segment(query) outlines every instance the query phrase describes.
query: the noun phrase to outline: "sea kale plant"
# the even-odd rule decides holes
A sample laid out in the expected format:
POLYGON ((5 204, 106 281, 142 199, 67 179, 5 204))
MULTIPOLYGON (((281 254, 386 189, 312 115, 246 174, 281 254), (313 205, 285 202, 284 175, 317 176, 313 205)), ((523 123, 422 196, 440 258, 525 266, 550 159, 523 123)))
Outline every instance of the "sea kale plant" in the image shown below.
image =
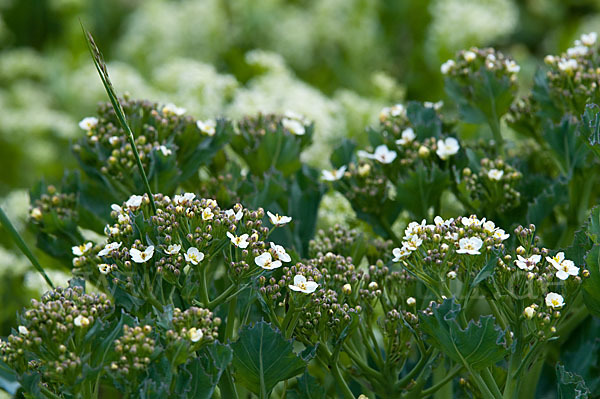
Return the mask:
POLYGON ((102 58, 90 35, 86 34, 94 62, 111 101, 80 122, 82 137, 70 147, 81 167, 66 173, 62 182, 41 182, 31 190, 30 228, 37 236, 37 249, 73 275, 68 287, 55 287, 41 264, 1 211, 2 224, 52 288, 20 313, 12 333, 0 341, 0 387, 17 397, 36 398, 371 398, 461 398, 524 399, 538 397, 599 398, 600 258, 600 172, 599 50, 595 34, 585 35, 563 55, 546 57, 530 89, 518 85, 519 66, 510 57, 492 49, 470 48, 442 65, 449 102, 396 104, 381 110, 379 125, 367 129, 368 148, 343 139, 330 156, 331 169, 321 170, 302 161, 317 126, 296 113, 251 115, 237 120, 198 120, 176 105, 116 96, 102 58), (322 196, 335 189, 352 207, 347 224, 321 225, 317 219, 322 196))

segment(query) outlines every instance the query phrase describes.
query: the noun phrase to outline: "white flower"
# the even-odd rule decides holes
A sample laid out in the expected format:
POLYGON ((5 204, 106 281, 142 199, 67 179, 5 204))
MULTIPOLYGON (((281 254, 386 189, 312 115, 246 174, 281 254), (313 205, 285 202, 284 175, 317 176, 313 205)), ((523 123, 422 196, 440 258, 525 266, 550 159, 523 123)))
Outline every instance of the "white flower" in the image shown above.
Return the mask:
POLYGON ((496 229, 495 224, 494 222, 490 220, 483 223, 483 230, 489 233, 494 233, 494 232, 496 229))
POLYGON ((107 255, 113 251, 118 249, 123 244, 120 242, 117 243, 115 242, 107 244, 106 244, 104 248, 100 251, 99 250, 98 256, 105 256, 107 255))
POLYGON ((137 195, 133 195, 126 201, 125 205, 130 209, 134 210, 140 207, 142 203, 143 199, 143 196, 137 195))
POLYGON ((172 154, 172 150, 165 146, 166 145, 162 145, 158 147, 157 146, 156 150, 160 151, 163 155, 164 156, 166 157, 172 154))
POLYGON ((306 120, 306 118, 302 115, 296 112, 290 110, 286 110, 283 115, 288 119, 292 119, 297 120, 301 122, 305 122, 306 120))
POLYGON ((197 329, 194 327, 193 327, 189 329, 187 333, 188 337, 192 342, 196 342, 200 341, 203 337, 203 333, 201 329, 197 329))
POLYGON ((269 270, 275 269, 281 267, 283 263, 279 260, 277 260, 273 261, 272 257, 270 252, 264 252, 264 253, 256 257, 255 258, 255 262, 257 266, 259 266, 264 269, 269 270))
POLYGON ((213 219, 214 215, 211 209, 207 207, 208 208, 204 208, 202 212, 202 219, 205 220, 209 220, 213 219))
POLYGON ((490 169, 487 174, 487 175, 489 179, 498 181, 502 179, 504 172, 503 170, 495 169, 490 169))
POLYGON ((88 318, 81 315, 78 315, 74 320, 73 322, 75 326, 80 327, 86 327, 90 324, 90 320, 88 318))
POLYGON ((18 325, 18 332, 23 335, 28 335, 29 333, 28 329, 24 326, 20 325, 19 327, 18 325))
POLYGON ((547 294, 545 298, 545 302, 548 307, 556 308, 560 308, 564 305, 564 301, 563 297, 559 294, 551 292, 547 294))
POLYGON ((240 236, 236 236, 232 234, 229 230, 226 234, 228 238, 230 238, 232 244, 233 244, 237 247, 244 249, 248 247, 249 243, 247 240, 249 236, 248 234, 243 234, 240 236))
POLYGON ((440 110, 443 106, 444 102, 441 100, 436 102, 425 101, 423 102, 423 106, 427 108, 431 108, 435 110, 440 110))
POLYGON ((471 62, 475 60, 477 56, 477 55, 475 52, 471 51, 465 51, 463 55, 463 57, 467 62, 471 62))
POLYGON ((407 305, 412 306, 414 306, 416 303, 416 299, 413 297, 408 297, 406 301, 407 305))
POLYGON ((292 134, 300 136, 305 134, 305 129, 304 125, 297 120, 293 119, 283 118, 282 121, 282 126, 292 134))
POLYGON ((483 241, 478 237, 472 237, 468 238, 463 238, 459 240, 460 249, 456 251, 457 253, 475 255, 480 254, 479 249, 483 246, 483 241))
POLYGON ((406 248, 404 245, 402 248, 395 248, 391 251, 394 256, 395 257, 391 260, 394 262, 398 262, 403 258, 411 254, 411 251, 406 248))
POLYGON ((115 146, 119 143, 120 139, 118 136, 110 136, 108 140, 110 145, 115 146))
POLYGON ((403 242, 403 248, 410 251, 414 251, 418 249, 418 248, 422 243, 422 239, 417 235, 412 235, 409 240, 403 242))
POLYGON ((137 263, 144 263, 152 258, 154 253, 154 246, 150 245, 143 252, 135 248, 131 248, 130 251, 130 255, 133 261, 137 263))
POLYGON ((441 216, 437 216, 434 218, 434 222, 435 226, 440 227, 448 227, 454 220, 453 218, 447 219, 449 220, 444 220, 441 216))
POLYGON ((98 119, 95 117, 86 117, 79 122, 79 127, 84 130, 89 131, 96 127, 98 123, 98 119))
POLYGON ((243 211, 241 208, 237 213, 232 209, 227 209, 229 210, 225 210, 225 215, 229 218, 234 218, 235 221, 239 221, 242 219, 243 215, 243 211))
MULTIPOLYGON (((111 236, 116 235, 120 233, 120 231, 118 228, 108 225, 106 225, 104 229, 105 234, 109 236, 111 236)), ((100 256, 102 256, 101 254, 100 256)))
POLYGON ((546 257, 546 260, 553 266, 560 271, 561 267, 561 263, 565 260, 564 252, 559 252, 552 257, 546 257))
POLYGON ((290 256, 286 251, 284 247, 280 245, 278 245, 272 242, 270 242, 270 246, 271 248, 276 254, 277 259, 287 263, 291 261, 291 257, 290 256))
POLYGON ((206 203, 208 207, 213 208, 217 207, 218 205, 217 201, 213 199, 209 198, 210 199, 206 199, 206 203))
POLYGON ((322 173, 322 180, 329 181, 336 181, 342 178, 347 168, 346 165, 342 166, 338 169, 328 170, 323 170, 322 173))
POLYGON ((181 245, 177 244, 170 244, 164 252, 170 255, 175 255, 179 253, 181 248, 181 245))
POLYGON ((83 256, 84 255, 92 248, 93 244, 92 242, 88 242, 86 243, 78 246, 74 246, 72 247, 72 251, 73 255, 79 256, 83 256))
POLYGON ((281 216, 278 214, 274 214, 267 210, 267 214, 272 224, 277 226, 280 225, 284 225, 290 222, 291 222, 292 218, 288 216, 281 216))
POLYGON ((436 153, 440 159, 445 160, 450 156, 454 155, 459 151, 460 147, 459 143, 454 137, 449 137, 444 140, 438 140, 436 153))
POLYGON ((174 203, 177 205, 184 205, 189 203, 195 199, 196 195, 192 193, 187 192, 182 195, 175 195, 174 199, 174 203))
POLYGON ((454 271, 449 271, 446 276, 447 276, 448 279, 452 280, 456 279, 457 275, 458 274, 454 271))
POLYGON ((567 72, 568 74, 572 74, 575 69, 577 69, 578 65, 577 61, 574 59, 565 59, 563 58, 559 60, 558 64, 558 68, 563 71, 567 72))
POLYGON ((418 235, 423 232, 426 227, 426 219, 423 219, 420 225, 418 222, 410 222, 408 226, 406 228, 404 234, 404 240, 410 240, 413 236, 418 235))
POLYGON ((372 159, 374 159, 382 163, 387 164, 392 163, 398 154, 394 151, 389 150, 384 143, 376 148, 374 153, 372 154, 362 150, 357 152, 357 156, 372 159))
POLYGON ((493 234, 493 237, 498 240, 503 241, 509 238, 510 236, 508 233, 504 233, 506 232, 502 229, 496 229, 493 234))
POLYGON ((506 70, 510 73, 518 73, 520 70, 520 66, 513 60, 505 60, 505 64, 506 70))
POLYGON ((597 40, 597 33, 595 32, 591 32, 588 34, 582 34, 580 39, 582 44, 586 46, 591 46, 595 44, 597 40))
POLYGON ((204 254, 194 247, 190 247, 184 255, 186 262, 193 263, 191 264, 196 265, 204 259, 204 254))
POLYGON ((524 309, 523 314, 527 319, 532 319, 535 315, 536 311, 534 307, 530 306, 529 306, 524 309))
POLYGON ((557 268, 556 263, 552 265, 558 270, 555 276, 561 280, 566 280, 570 276, 577 276, 579 273, 579 268, 575 266, 574 262, 570 260, 564 259, 557 268))
POLYGON ((173 114, 179 116, 183 115, 186 111, 186 109, 184 108, 177 107, 174 103, 169 103, 164 106, 162 110, 163 114, 173 114))
POLYGON ((103 263, 104 264, 99 264, 98 267, 100 273, 105 275, 110 273, 111 269, 110 265, 103 263))
POLYGON ((541 259, 541 255, 533 255, 528 258, 525 258, 520 255, 517 255, 517 259, 518 258, 515 262, 516 266, 523 270, 532 270, 535 266, 541 259))
POLYGON ((216 122, 213 120, 208 120, 204 121, 198 120, 196 124, 199 130, 203 133, 209 136, 214 136, 216 132, 216 122))
POLYGON ((455 61, 451 59, 443 63, 440 68, 442 74, 447 75, 456 65, 455 61))
POLYGON ((413 129, 412 128, 408 128, 404 130, 403 129, 400 139, 396 140, 396 144, 401 145, 406 145, 413 141, 416 137, 416 136, 413 129))
POLYGON ((128 214, 124 213, 119 213, 117 218, 120 225, 121 224, 125 224, 130 222, 130 218, 128 214))
POLYGON ((570 58, 571 57, 583 56, 587 54, 589 50, 589 48, 583 45, 582 44, 579 40, 575 40, 575 46, 567 49, 567 54, 570 58))
POLYGON ((386 120, 390 115, 391 116, 393 117, 402 116, 406 114, 406 110, 404 106, 401 104, 396 104, 390 107, 384 107, 380 112, 380 119, 386 120))
POLYGON ((475 226, 473 227, 479 226, 483 224, 483 221, 480 221, 475 215, 471 215, 469 218, 465 217, 462 217, 461 221, 464 226, 468 227, 475 226))
POLYGON ((288 286, 291 290, 299 292, 307 293, 309 294, 314 292, 319 285, 319 284, 313 281, 308 281, 303 275, 297 274, 294 278, 293 285, 288 286))

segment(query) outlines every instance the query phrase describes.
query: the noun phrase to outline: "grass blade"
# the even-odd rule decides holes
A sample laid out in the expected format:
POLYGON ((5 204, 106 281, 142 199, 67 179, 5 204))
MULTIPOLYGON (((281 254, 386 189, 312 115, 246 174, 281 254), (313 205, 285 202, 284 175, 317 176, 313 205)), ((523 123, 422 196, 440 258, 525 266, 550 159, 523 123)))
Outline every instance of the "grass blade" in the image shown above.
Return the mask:
POLYGON ((150 186, 137 149, 135 143, 133 133, 127 122, 125 114, 110 80, 106 65, 102 56, 90 32, 86 31, 82 23, 81 26, 91 55, 95 66, 99 74, 114 110, 121 125, 125 131, 145 186, 145 190, 149 197, 151 206, 154 213, 156 213, 156 208, 150 186))
POLYGON ((39 262, 35 256, 28 247, 7 216, 0 206, 0 223, 6 230, 24 255, 29 259, 32 264, 36 269, 42 276, 51 288, 55 288, 54 284, 46 274, 44 269, 39 262))

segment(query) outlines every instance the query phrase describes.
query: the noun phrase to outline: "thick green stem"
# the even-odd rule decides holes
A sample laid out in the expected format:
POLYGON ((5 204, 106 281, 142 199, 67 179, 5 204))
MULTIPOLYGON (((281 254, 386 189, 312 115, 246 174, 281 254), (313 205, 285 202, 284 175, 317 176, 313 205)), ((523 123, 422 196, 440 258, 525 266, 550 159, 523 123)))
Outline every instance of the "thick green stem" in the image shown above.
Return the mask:
POLYGON ((229 303, 228 313, 226 323, 226 329, 224 341, 225 340, 233 338, 234 329, 236 316, 237 302, 237 297, 233 297, 229 303))
POLYGON ((450 399, 454 398, 453 393, 452 385, 446 385, 463 369, 463 365, 457 365, 447 372, 446 373, 445 369, 439 368, 434 373, 434 379, 435 385, 429 388, 422 391, 422 396, 426 397, 433 394, 437 392, 435 399, 450 399), (447 389, 441 390, 445 387, 449 387, 447 389))

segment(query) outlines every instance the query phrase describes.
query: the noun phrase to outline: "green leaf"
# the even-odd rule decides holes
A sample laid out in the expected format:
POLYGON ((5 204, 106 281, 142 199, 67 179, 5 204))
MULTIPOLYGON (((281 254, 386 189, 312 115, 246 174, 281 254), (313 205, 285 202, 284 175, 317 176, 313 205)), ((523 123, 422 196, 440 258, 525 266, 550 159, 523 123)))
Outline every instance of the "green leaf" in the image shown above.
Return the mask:
POLYGON ((13 370, 5 363, 0 359, 0 389, 5 391, 12 395, 14 395, 20 386, 19 382, 17 380, 17 376, 13 370))
MULTIPOLYGON (((430 167, 426 167, 423 163, 419 163, 415 170, 409 172, 407 177, 401 179, 397 184, 396 200, 402 207, 410 212, 413 218, 418 219, 427 218, 429 207, 436 206, 440 200, 442 193, 450 185, 450 179, 447 171, 443 171, 435 164, 430 167)), ((392 219, 389 224, 393 223, 392 219)))
POLYGON ((585 257, 586 266, 590 273, 588 278, 583 279, 583 288, 584 302, 591 313, 597 316, 600 316, 600 267, 599 269, 600 261, 600 244, 595 244, 585 257))
POLYGON ((552 183, 530 204, 527 214, 527 219, 528 223, 532 223, 537 226, 541 226, 544 220, 546 220, 553 212, 556 205, 562 204, 568 202, 568 181, 563 178, 559 178, 552 183))
POLYGON ((560 359, 568 370, 579 375, 583 378, 591 392, 600 392, 600 318, 590 317, 581 323, 577 328, 569 337, 568 341, 561 347, 561 355, 560 359))
POLYGON ((430 138, 438 138, 441 136, 442 128, 442 123, 435 109, 431 107, 425 107, 422 103, 410 101, 407 107, 407 116, 412 125, 414 131, 418 140, 422 141, 423 139, 430 138))
POLYGON ((262 321, 252 325, 247 325, 240 331, 239 338, 235 343, 231 344, 234 352, 233 359, 236 380, 251 391, 264 397, 270 392, 277 383, 293 377, 303 372, 306 368, 307 362, 298 356, 293 350, 292 340, 286 340, 278 330, 274 330, 269 323, 262 321))
POLYGON ((356 148, 356 144, 354 141, 343 138, 341 143, 335 148, 330 157, 330 161, 334 168, 339 168, 344 165, 348 165, 352 161, 354 156, 354 152, 356 148))
POLYGON ((494 252, 490 258, 487 261, 485 265, 479 272, 471 284, 472 289, 477 286, 477 285, 488 278, 493 275, 496 265, 500 256, 498 252, 494 252))
MULTIPOLYGON (((183 370, 187 371, 191 378, 186 381, 183 387, 184 397, 192 399, 210 399, 223 373, 232 360, 233 354, 232 348, 216 341, 204 348, 197 358, 190 360, 186 365, 182 366, 183 370)), ((181 380, 182 375, 178 376, 181 380)))
POLYGON ((495 319, 491 316, 482 316, 477 323, 471 320, 465 329, 461 328, 457 320, 461 307, 452 298, 445 300, 442 304, 433 306, 433 314, 429 315, 425 314, 421 315, 421 327, 429 337, 432 344, 438 348, 448 356, 459 363, 468 364, 471 368, 478 370, 493 365, 504 358, 507 353, 504 337, 505 333, 495 324, 495 319))
POLYGON ((302 376, 297 378, 297 385, 291 390, 287 390, 287 397, 290 399, 326 399, 326 392, 321 386, 316 379, 306 372, 302 376))
POLYGON ((556 370, 558 398, 561 399, 586 399, 589 397, 590 393, 582 377, 574 373, 566 371, 563 365, 557 364, 556 370))

